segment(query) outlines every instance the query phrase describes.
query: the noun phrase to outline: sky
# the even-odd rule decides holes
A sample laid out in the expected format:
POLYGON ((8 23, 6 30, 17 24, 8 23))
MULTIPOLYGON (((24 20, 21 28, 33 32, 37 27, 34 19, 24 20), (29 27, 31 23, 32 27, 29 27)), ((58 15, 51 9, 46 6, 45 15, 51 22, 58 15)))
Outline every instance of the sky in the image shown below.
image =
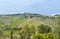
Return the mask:
POLYGON ((28 13, 32 13, 45 14, 53 14, 60 13, 60 0, 0 0, 0 14, 14 14, 27 12, 28 13))

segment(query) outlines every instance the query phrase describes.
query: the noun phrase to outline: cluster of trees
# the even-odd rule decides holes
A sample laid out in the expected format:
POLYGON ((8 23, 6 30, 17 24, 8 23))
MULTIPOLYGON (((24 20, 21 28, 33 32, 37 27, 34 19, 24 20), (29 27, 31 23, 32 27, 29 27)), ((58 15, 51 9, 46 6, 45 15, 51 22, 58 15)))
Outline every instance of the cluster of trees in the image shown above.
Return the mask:
MULTIPOLYGON (((20 29, 17 29, 17 28, 13 28, 9 30, 9 29, 6 30, 11 31, 10 34, 8 35, 9 39, 14 39, 14 35, 17 34, 16 36, 17 39, 55 39, 56 35, 52 32, 52 28, 50 26, 42 24, 38 26, 34 26, 33 24, 32 26, 25 25, 25 26, 21 27, 20 29), (17 32, 17 33, 14 32, 17 32), (15 33, 15 34, 14 33, 15 33), (17 38, 18 37, 18 38, 17 38)), ((3 34, 1 33, 1 34, 3 34)))

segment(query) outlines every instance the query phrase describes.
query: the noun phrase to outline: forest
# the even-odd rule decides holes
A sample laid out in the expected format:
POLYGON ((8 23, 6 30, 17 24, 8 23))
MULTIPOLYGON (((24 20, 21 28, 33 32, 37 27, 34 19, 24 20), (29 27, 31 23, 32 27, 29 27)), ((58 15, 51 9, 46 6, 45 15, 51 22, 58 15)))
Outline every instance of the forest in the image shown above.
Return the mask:
POLYGON ((22 14, 10 14, 4 15, 0 15, 0 39, 60 39, 60 15, 57 14, 53 16, 44 15, 38 14, 24 13, 22 14))

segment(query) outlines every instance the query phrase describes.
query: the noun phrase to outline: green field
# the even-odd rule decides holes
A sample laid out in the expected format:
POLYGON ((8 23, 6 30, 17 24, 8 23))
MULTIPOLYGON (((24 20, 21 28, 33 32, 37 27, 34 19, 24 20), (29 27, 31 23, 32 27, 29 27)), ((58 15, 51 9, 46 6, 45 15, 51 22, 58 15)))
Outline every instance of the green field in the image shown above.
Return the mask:
POLYGON ((23 14, 16 14, 4 15, 0 15, 0 39, 59 39, 60 37, 59 38, 60 34, 60 29, 59 31, 60 27, 60 15, 50 16, 38 14, 25 13, 23 14))

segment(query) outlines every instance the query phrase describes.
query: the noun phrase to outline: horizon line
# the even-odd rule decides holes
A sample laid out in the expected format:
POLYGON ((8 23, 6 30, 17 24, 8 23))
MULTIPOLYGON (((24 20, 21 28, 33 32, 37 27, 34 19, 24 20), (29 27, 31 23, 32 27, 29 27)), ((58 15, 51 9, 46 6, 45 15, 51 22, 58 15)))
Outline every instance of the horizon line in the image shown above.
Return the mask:
POLYGON ((29 14, 27 13, 34 14, 39 14, 44 15, 53 16, 57 14, 60 14, 60 13, 49 13, 51 14, 47 13, 49 14, 45 13, 47 14, 38 13, 26 12, 21 12, 19 13, 10 13, 0 14, 1 15, 9 15, 18 14, 22 14, 26 13, 29 14))

